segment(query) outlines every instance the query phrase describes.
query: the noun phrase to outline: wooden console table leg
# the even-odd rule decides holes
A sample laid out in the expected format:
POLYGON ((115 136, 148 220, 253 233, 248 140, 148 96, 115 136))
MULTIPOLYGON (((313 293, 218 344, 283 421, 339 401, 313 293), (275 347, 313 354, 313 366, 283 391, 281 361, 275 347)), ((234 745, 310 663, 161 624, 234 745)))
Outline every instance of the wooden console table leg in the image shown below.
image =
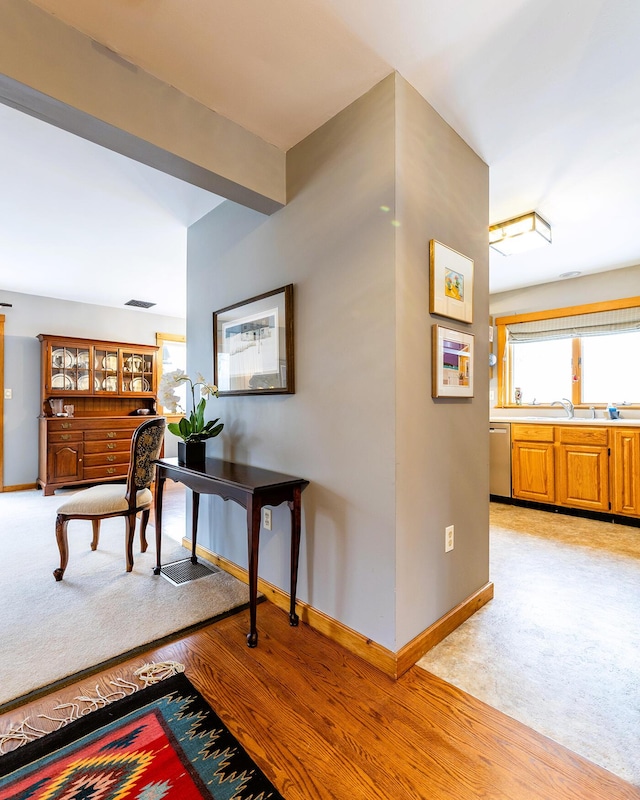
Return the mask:
POLYGON ((291 541, 290 592, 290 606, 289 621, 291 626, 298 626, 299 618, 296 612, 296 599, 299 556, 301 525, 301 489, 295 487, 293 501, 288 501, 288 505, 291 511, 291 541))
POLYGON ((193 565, 198 563, 196 552, 198 519, 200 493, 199 493, 192 489, 192 552, 190 560, 193 565))
POLYGON ((154 511, 155 538, 156 542, 156 565, 153 571, 155 575, 159 575, 161 571, 161 535, 162 513, 162 506, 163 490, 165 481, 165 477, 160 467, 156 467, 156 474, 155 500, 154 511))
POLYGON ((254 502, 253 497, 249 497, 247 503, 248 562, 250 605, 250 631, 247 637, 247 643, 249 647, 256 647, 258 642, 257 621, 257 598, 258 564, 261 508, 259 503, 254 502))

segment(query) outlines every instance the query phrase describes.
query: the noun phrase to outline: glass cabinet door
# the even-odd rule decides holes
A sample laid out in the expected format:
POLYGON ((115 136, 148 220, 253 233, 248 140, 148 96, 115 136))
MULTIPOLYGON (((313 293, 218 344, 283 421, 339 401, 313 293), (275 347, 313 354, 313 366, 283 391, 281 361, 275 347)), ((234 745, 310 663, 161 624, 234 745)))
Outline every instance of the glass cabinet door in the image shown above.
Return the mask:
POLYGON ((118 393, 118 354, 117 350, 102 349, 96 348, 94 351, 94 392, 118 393))
POLYGON ((121 351, 122 361, 122 387, 121 391, 124 393, 147 393, 152 392, 153 384, 153 376, 154 362, 153 355, 147 353, 135 352, 127 350, 121 351))
POLYGON ((90 352, 88 347, 57 347, 53 344, 50 355, 51 390, 63 392, 74 391, 90 391, 90 352))

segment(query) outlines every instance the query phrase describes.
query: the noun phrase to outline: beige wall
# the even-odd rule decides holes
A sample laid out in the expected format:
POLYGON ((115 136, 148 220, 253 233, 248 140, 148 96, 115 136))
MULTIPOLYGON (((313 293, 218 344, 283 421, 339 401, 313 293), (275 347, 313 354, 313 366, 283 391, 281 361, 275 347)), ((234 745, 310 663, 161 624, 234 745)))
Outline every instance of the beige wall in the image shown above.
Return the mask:
MULTIPOLYGON (((395 229, 381 206, 394 204, 394 78, 386 80, 291 150, 288 155, 288 205, 267 219, 227 202, 189 229, 187 326, 189 370, 204 369, 211 363, 211 313, 216 309, 292 282, 295 286, 296 395, 219 398, 211 411, 228 425, 223 436, 209 445, 209 451, 311 480, 303 496, 304 532, 301 552, 299 598, 353 629, 392 649, 395 645, 395 378, 394 374, 395 332, 395 229)), ((239 564, 246 565, 246 544, 244 536, 229 537, 224 531, 243 529, 244 512, 215 498, 201 498, 199 540, 206 544, 207 513, 211 548, 239 564)), ((261 533, 260 575, 283 589, 288 590, 289 512, 285 505, 274 510, 272 532, 261 533)))
MULTIPOLYGON (((188 330, 190 369, 200 369, 212 360, 209 330, 212 310, 291 282, 295 284, 296 392, 295 396, 219 398, 211 413, 222 417, 228 426, 223 437, 209 445, 212 452, 310 479, 303 498, 305 531, 302 549, 299 594, 303 601, 394 652, 488 581, 488 488, 487 371, 478 369, 476 399, 438 402, 431 399, 431 319, 428 312, 428 246, 431 236, 449 243, 477 259, 474 325, 451 325, 477 334, 478 363, 486 364, 488 331, 486 240, 488 189, 487 168, 401 77, 392 75, 288 152, 288 205, 268 219, 226 203, 189 229, 188 330), (444 554, 444 525, 456 525, 457 544, 454 553, 444 554)), ((243 526, 242 513, 213 497, 201 507, 211 550, 246 565, 245 538, 217 534, 243 526)), ((274 532, 262 532, 261 576, 286 590, 288 585, 288 510, 280 508, 274 514, 274 532)))
POLYGON ((397 642, 400 646, 484 585, 489 580, 488 521, 488 330, 488 256, 486 240, 488 213, 488 167, 401 76, 396 76, 397 98, 397 169, 396 354, 396 458, 397 642), (474 304, 472 325, 429 314, 429 239, 435 239, 474 259, 474 304), (475 335, 474 399, 431 399, 431 326, 436 323, 475 335), (444 532, 447 525, 455 526, 455 549, 444 553, 444 532))
POLYGON ((491 295, 490 300, 490 312, 492 316, 503 316, 518 313, 525 313, 624 298, 632 296, 640 296, 640 265, 622 269, 614 270, 543 284, 491 295))

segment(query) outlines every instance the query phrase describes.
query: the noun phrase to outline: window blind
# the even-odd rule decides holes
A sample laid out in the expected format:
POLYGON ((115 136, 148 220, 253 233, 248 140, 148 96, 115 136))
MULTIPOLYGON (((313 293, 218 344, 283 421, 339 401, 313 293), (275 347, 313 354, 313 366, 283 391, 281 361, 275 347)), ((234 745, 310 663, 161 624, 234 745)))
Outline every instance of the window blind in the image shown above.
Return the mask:
POLYGON ((511 343, 522 342, 527 342, 611 334, 635 331, 640 331, 640 307, 634 307, 607 311, 587 313, 579 315, 519 323, 515 323, 507 325, 508 338, 511 343))

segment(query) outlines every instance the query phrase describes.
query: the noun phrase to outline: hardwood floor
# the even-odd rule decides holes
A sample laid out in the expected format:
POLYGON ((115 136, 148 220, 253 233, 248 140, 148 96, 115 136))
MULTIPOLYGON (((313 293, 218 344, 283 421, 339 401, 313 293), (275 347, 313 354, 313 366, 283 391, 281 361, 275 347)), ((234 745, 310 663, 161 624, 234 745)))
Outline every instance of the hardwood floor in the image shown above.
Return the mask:
POLYGON ((3 731, 30 715, 49 711, 54 705, 95 689, 98 680, 103 686, 110 677, 130 676, 133 670, 147 661, 177 660, 186 665, 186 674, 285 797, 289 800, 419 800, 482 798, 520 800, 640 799, 639 790, 416 666, 396 682, 307 626, 289 628, 287 615, 266 601, 258 607, 259 647, 247 648, 248 612, 241 612, 180 640, 125 663, 0 717, 0 727, 3 731))

